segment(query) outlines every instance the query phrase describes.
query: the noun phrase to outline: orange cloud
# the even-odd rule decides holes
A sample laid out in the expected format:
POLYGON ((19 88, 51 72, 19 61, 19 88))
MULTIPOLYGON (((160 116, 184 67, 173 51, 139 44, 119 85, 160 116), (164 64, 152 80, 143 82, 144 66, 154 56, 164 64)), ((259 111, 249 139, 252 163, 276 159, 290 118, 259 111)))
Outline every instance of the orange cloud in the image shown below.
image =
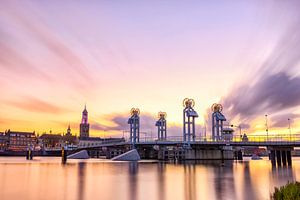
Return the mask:
POLYGON ((38 112, 45 113, 58 114, 69 111, 67 109, 63 108, 36 98, 34 97, 27 97, 23 99, 21 100, 23 101, 13 101, 7 102, 7 104, 15 107, 20 109, 32 112, 38 112))

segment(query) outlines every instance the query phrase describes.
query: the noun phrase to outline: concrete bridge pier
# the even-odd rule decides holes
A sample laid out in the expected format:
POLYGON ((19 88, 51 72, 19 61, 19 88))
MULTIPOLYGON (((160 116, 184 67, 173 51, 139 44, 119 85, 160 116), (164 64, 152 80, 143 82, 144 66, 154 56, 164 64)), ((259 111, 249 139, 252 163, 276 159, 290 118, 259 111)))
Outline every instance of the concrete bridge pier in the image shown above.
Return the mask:
POLYGON ((276 156, 275 151, 276 150, 271 150, 270 153, 269 159, 271 160, 272 166, 276 166, 276 159, 275 154, 276 156))
POLYGON ((277 166, 281 166, 281 151, 280 150, 276 150, 276 156, 277 166))
POLYGON ((268 148, 270 151, 270 155, 269 157, 271 161, 273 167, 277 165, 279 167, 289 165, 287 166, 291 166, 292 164, 292 158, 291 151, 294 149, 291 147, 268 147, 268 148))
POLYGON ((282 152, 281 150, 282 164, 284 166, 288 165, 287 164, 287 161, 286 152, 284 149, 282 152))
POLYGON ((287 151, 287 160, 288 166, 292 166, 292 158, 291 151, 287 151))
POLYGON ((239 161, 243 160, 243 154, 242 149, 238 148, 236 148, 234 152, 234 159, 237 160, 241 160, 239 161))

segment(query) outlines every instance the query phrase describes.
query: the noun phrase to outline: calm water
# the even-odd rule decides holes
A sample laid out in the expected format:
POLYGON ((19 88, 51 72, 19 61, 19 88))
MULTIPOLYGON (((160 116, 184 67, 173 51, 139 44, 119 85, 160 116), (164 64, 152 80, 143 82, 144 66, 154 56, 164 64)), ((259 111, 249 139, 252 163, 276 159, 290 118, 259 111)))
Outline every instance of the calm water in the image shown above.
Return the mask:
POLYGON ((300 159, 294 159, 292 168, 284 167, 286 168, 272 169, 270 161, 266 160, 235 162, 227 162, 223 168, 219 163, 191 163, 181 164, 154 162, 141 162, 137 163, 123 162, 112 162, 104 160, 91 159, 83 161, 77 160, 69 160, 66 165, 62 165, 59 158, 36 158, 32 161, 27 161, 23 158, 1 158, 0 160, 0 199, 3 200, 48 200, 62 199, 69 200, 91 200, 95 199, 108 200, 116 200, 120 199, 131 200, 156 199, 160 200, 167 199, 172 200, 221 199, 269 199, 270 194, 275 186, 283 185, 289 180, 300 180, 300 159))

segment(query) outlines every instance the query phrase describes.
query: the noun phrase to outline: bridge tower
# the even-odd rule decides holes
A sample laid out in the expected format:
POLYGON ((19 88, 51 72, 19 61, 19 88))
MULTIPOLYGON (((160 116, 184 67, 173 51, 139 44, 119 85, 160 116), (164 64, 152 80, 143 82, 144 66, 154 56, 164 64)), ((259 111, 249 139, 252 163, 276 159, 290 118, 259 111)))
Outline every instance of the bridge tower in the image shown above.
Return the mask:
POLYGON ((137 108, 132 108, 130 112, 131 116, 128 120, 128 124, 130 125, 130 140, 133 146, 134 149, 135 147, 136 142, 139 142, 140 136, 140 116, 139 118, 140 110, 137 108))
POLYGON ((158 128, 158 140, 166 140, 167 138, 167 125, 166 116, 167 116, 165 112, 159 112, 158 115, 158 122, 157 120, 155 124, 158 128))
POLYGON ((192 138, 192 141, 195 141, 195 118, 199 116, 198 115, 196 111, 193 108, 195 104, 194 100, 192 99, 185 98, 183 101, 183 107, 184 105, 183 114, 183 138, 184 142, 190 142, 192 138))
POLYGON ((214 103, 211 108, 213 113, 212 114, 212 137, 213 141, 217 141, 221 140, 221 138, 223 131, 223 122, 227 120, 226 119, 225 116, 221 113, 223 108, 221 104, 218 104, 214 103))

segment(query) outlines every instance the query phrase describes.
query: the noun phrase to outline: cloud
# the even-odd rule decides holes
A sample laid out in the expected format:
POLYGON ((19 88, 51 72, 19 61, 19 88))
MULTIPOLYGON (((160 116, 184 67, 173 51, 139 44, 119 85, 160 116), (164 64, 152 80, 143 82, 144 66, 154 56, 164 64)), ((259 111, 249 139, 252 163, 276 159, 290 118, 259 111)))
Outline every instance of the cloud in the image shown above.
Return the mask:
POLYGON ((296 114, 284 113, 286 114, 281 114, 273 116, 271 116, 271 123, 272 121, 271 127, 278 128, 288 128, 289 124, 288 119, 290 119, 291 127, 293 123, 294 122, 298 119, 300 118, 300 114, 296 114))
POLYGON ((60 107, 45 101, 34 97, 25 97, 18 101, 7 101, 6 103, 11 106, 24 110, 32 112, 45 113, 56 114, 60 114, 68 111, 67 109, 60 107))
MULTIPOLYGON (((127 130, 129 129, 129 125, 127 123, 129 116, 128 114, 128 116, 124 114, 115 114, 108 116, 106 120, 110 121, 110 124, 114 124, 112 125, 106 125, 99 123, 96 122, 91 125, 91 128, 95 130, 115 131, 120 131, 127 130)), ((154 126, 156 119, 150 114, 142 114, 140 117, 140 121, 141 131, 150 131, 156 128, 154 126)))
POLYGON ((10 72, 24 75, 35 76, 35 78, 56 80, 66 82, 70 85, 80 89, 86 89, 91 87, 95 82, 93 74, 88 70, 88 66, 76 51, 73 50, 71 46, 66 43, 62 36, 47 23, 43 18, 42 13, 38 11, 38 8, 29 3, 20 4, 11 3, 7 3, 6 8, 1 14, 2 21, 0 23, 0 70, 4 70, 10 72), (13 24, 12 28, 4 28, 8 24, 13 24), (30 55, 31 51, 38 51, 34 56, 30 55), (40 63, 35 62, 34 57, 38 57, 40 63), (68 79, 66 79, 66 75, 69 75, 68 79), (27 53, 26 49, 30 50, 27 53), (27 10, 31 12, 26 12, 27 10))
POLYGON ((47 74, 40 70, 36 67, 26 58, 20 53, 12 48, 7 42, 10 38, 11 37, 5 34, 0 31, 0 69, 13 72, 15 74, 20 74, 20 72, 23 76, 24 74, 28 74, 32 77, 37 77, 42 78, 45 80, 50 80, 50 78, 47 74))
POLYGON ((227 98, 223 99, 223 103, 225 108, 229 108, 227 111, 231 117, 238 116, 243 120, 248 121, 254 118, 258 115, 261 115, 267 113, 274 113, 291 108, 295 107, 300 105, 300 77, 292 77, 284 72, 280 72, 278 73, 269 75, 259 80, 255 85, 251 86, 244 85, 231 93, 227 98))
MULTIPOLYGON (((243 123, 249 123, 257 117, 266 114, 275 114, 287 112, 300 105, 300 78, 293 70, 298 68, 300 63, 300 15, 298 11, 293 21, 275 46, 272 52, 262 64, 257 72, 253 76, 245 78, 247 81, 243 83, 239 86, 232 89, 227 96, 223 97, 221 101, 224 107, 224 111, 230 119, 236 119, 243 123)), ((278 126, 282 125, 277 119, 274 123, 278 126)))
MULTIPOLYGON (((125 131, 129 131, 129 126, 127 123, 129 116, 130 115, 120 114, 114 114, 106 117, 105 120, 110 122, 108 123, 113 125, 107 125, 95 121, 91 122, 91 129, 93 130, 106 131, 117 131, 121 132, 125 131)), ((148 135, 150 134, 154 137, 156 137, 157 132, 157 128, 155 125, 157 118, 152 115, 148 113, 145 113, 140 115, 140 132, 142 132, 148 135)), ((179 125, 172 123, 168 123, 168 120, 167 122, 167 135, 172 137, 173 136, 182 136, 182 133, 183 129, 181 125, 179 125)), ((203 131, 203 127, 197 124, 196 127, 196 133, 198 137, 203 131)))

